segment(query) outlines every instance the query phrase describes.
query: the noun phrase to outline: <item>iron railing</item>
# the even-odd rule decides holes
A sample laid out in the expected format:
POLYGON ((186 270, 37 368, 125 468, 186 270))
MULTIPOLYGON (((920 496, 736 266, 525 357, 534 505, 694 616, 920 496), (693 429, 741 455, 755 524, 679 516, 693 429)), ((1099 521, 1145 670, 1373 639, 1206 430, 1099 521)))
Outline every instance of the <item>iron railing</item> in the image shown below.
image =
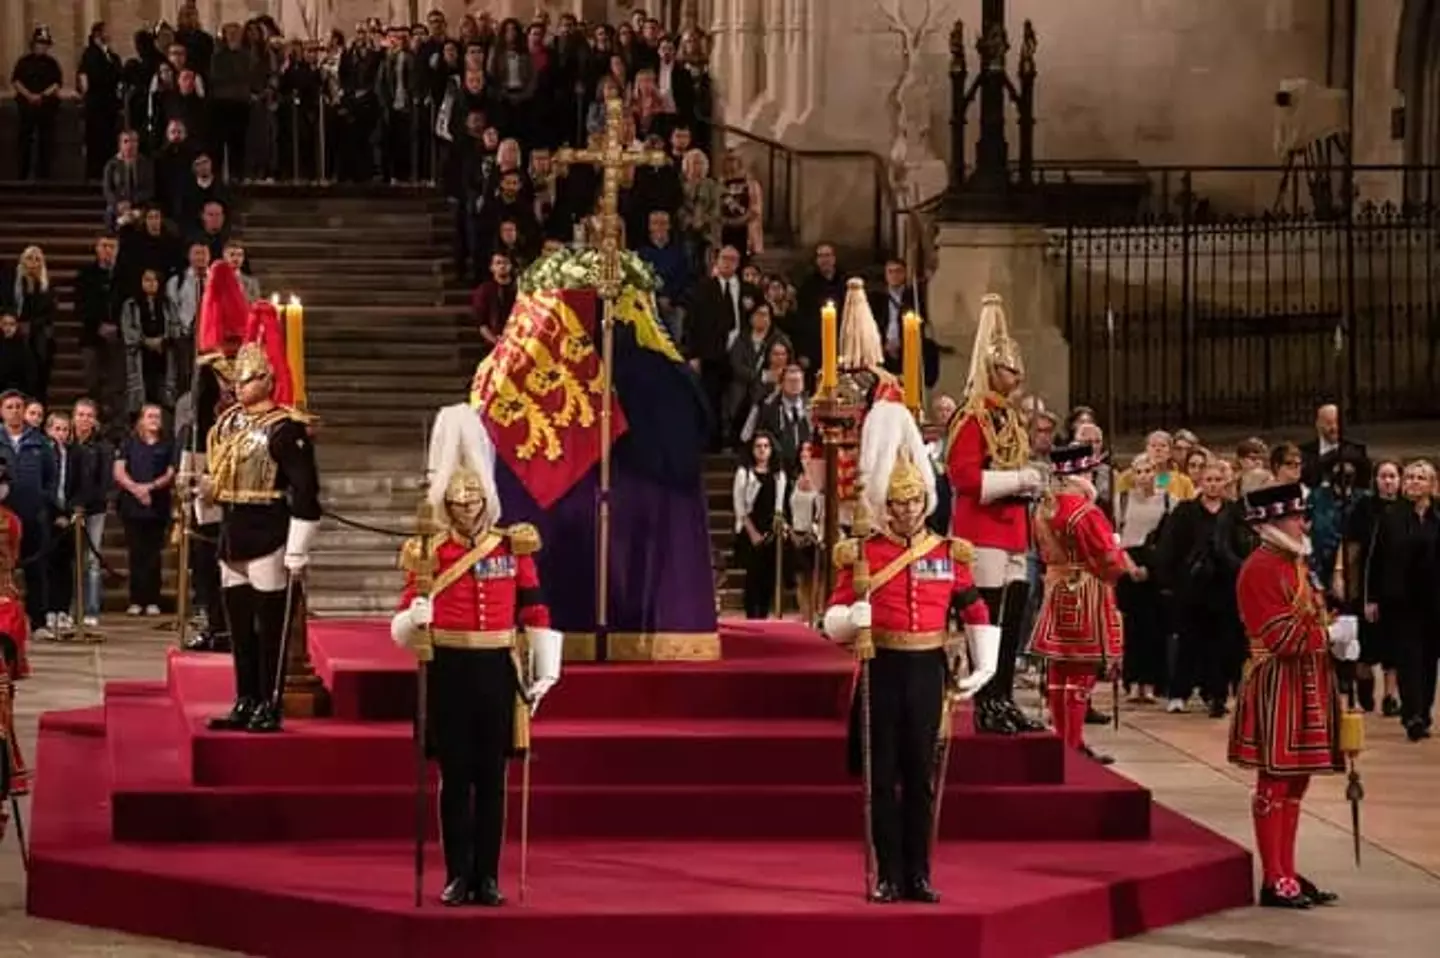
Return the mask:
POLYGON ((1440 170, 1408 165, 1305 170, 1274 167, 1154 168, 1084 178, 1053 169, 1043 180, 1055 254, 1063 265, 1063 326, 1071 351, 1071 396, 1102 409, 1108 403, 1109 364, 1114 363, 1117 419, 1111 428, 1129 432, 1162 426, 1258 424, 1267 427, 1308 423, 1318 402, 1341 401, 1349 418, 1370 421, 1421 418, 1440 414, 1434 395, 1440 359, 1440 170))

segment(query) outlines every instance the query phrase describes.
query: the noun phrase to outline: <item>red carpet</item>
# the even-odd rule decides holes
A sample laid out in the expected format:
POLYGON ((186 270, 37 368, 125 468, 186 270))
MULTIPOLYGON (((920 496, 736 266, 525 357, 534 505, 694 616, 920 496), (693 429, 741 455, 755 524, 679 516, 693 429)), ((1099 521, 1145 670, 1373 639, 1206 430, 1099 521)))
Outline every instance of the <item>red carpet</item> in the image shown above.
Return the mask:
MULTIPOLYGON (((1251 901, 1251 866, 1246 851, 1151 803, 1148 791, 1066 752, 1048 735, 1001 740, 972 736, 965 720, 955 739, 935 878, 946 899, 940 907, 869 907, 862 902, 859 788, 844 776, 842 705, 849 680, 849 662, 810 632, 788 625, 725 624, 723 663, 571 666, 535 720, 529 902, 496 912, 412 907, 410 836, 413 801, 408 713, 413 703, 413 662, 390 644, 384 623, 312 623, 312 657, 333 698, 335 718, 292 723, 281 736, 221 735, 203 730, 203 718, 224 708, 231 691, 225 658, 175 654, 165 683, 111 683, 103 707, 45 716, 41 724, 29 908, 37 915, 265 955, 477 953, 553 958, 583 947, 595 956, 792 958, 800 948, 836 957, 915 947, 952 955, 1021 956, 1058 954, 1251 901)), ((431 845, 426 897, 441 885, 438 850, 431 845)), ((515 843, 507 848, 505 886, 517 894, 515 843)))

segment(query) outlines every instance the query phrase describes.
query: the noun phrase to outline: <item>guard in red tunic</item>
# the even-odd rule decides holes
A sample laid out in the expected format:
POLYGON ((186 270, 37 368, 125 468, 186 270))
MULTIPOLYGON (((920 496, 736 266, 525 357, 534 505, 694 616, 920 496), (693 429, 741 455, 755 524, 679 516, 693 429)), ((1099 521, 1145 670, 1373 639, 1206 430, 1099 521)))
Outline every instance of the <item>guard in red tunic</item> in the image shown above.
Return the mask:
POLYGON ((1243 676, 1230 731, 1229 759, 1232 764, 1257 771, 1252 813, 1263 879, 1261 906, 1303 909, 1336 901, 1335 894, 1321 890, 1296 871, 1295 854, 1301 802, 1312 775, 1344 771, 1344 761, 1339 742, 1341 711, 1334 660, 1354 661, 1360 652, 1355 617, 1343 616, 1331 623, 1322 589, 1309 567, 1308 513, 1305 490, 1298 483, 1266 487, 1245 495, 1246 518, 1255 526, 1262 544, 1243 564, 1237 582, 1238 609, 1249 641, 1250 658, 1243 676))
POLYGON ((20 751, 13 710, 14 682, 19 659, 17 645, 9 635, 0 632, 0 841, 4 837, 8 828, 12 797, 28 794, 30 785, 29 773, 20 751))
POLYGON ((431 500, 444 511, 448 528, 438 535, 407 540, 400 559, 408 580, 392 623, 392 637, 402 646, 434 652, 428 675, 427 753, 439 763, 441 837, 448 879, 440 900, 447 905, 502 905, 497 873, 503 836, 507 760, 528 745, 528 721, 543 696, 559 679, 562 636, 551 628, 534 557, 540 546, 538 531, 526 523, 505 528, 495 524, 501 512, 493 478, 494 452, 478 418, 467 404, 443 408, 436 422, 431 448, 431 500), (430 584, 423 594, 418 587, 423 580, 430 584))
POLYGON ((1044 728, 1025 715, 1012 700, 1016 666, 1022 640, 1021 625, 1028 594, 1029 512, 1032 503, 1042 490, 1045 478, 1030 463, 1028 432, 1022 411, 1012 401, 1025 373, 1017 344, 1009 337, 1000 297, 988 294, 983 301, 964 405, 951 422, 947 442, 947 472, 952 492, 951 533, 972 543, 975 549, 974 578, 1002 635, 997 674, 976 697, 975 722, 977 732, 1007 734, 1044 728))
MULTIPOLYGON (((20 593, 15 584, 14 574, 21 557, 22 523, 18 516, 7 507, 0 505, 0 643, 8 639, 13 648, 15 660, 9 673, 11 680, 27 678, 30 672, 27 654, 29 624, 20 593)), ((10 479, 8 464, 0 460, 0 502, 8 495, 10 479)))
POLYGON ((1106 458, 1089 444, 1077 444, 1054 450, 1051 455, 1054 486, 1042 499, 1033 521, 1039 556, 1045 568, 1044 594, 1032 637, 1032 652, 1047 659, 1047 697, 1055 732, 1067 745, 1108 766, 1114 759, 1095 752, 1083 741, 1085 720, 1099 665, 1102 671, 1118 670, 1123 652, 1123 633, 1113 585, 1121 576, 1134 572, 1134 565, 1117 544, 1112 526, 1096 502, 1096 490, 1091 476, 1106 458))
MULTIPOLYGON (((935 505, 934 476, 926 464, 923 440, 907 409, 887 400, 872 408, 862 436, 861 462, 875 467, 864 472, 868 491, 881 490, 884 506, 882 529, 861 540, 847 539, 836 548, 837 583, 824 618, 825 633, 837 642, 852 644, 861 630, 870 630, 875 652, 870 668, 871 823, 877 876, 869 897, 876 902, 910 901, 937 902, 940 897, 930 884, 929 848, 934 800, 933 761, 954 651, 947 629, 951 605, 959 606, 969 644, 971 673, 955 682, 962 698, 971 695, 994 674, 1000 640, 969 574, 972 551, 967 543, 934 535, 924 521, 935 505), (868 564, 868 589, 857 595, 855 565, 859 559, 868 564)), ((851 709, 850 752, 852 774, 862 771, 859 696, 851 709)))

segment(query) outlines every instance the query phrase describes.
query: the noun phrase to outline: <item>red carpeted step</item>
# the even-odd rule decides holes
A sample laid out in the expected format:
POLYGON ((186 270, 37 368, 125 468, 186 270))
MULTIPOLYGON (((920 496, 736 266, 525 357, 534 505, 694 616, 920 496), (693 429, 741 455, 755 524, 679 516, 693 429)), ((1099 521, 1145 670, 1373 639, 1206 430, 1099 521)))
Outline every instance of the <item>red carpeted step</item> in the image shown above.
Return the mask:
MULTIPOLYGON (((543 709, 532 727, 535 756, 531 767, 536 785, 638 785, 642 784, 723 785, 767 784, 830 785, 847 783, 845 725, 838 720, 577 720, 550 717, 543 709)), ((291 721, 283 735, 258 736, 208 732, 197 719, 189 723, 196 785, 407 785, 413 774, 413 733, 411 723, 360 723, 335 720, 291 721)), ((963 721, 952 743, 948 781, 971 784, 1058 784, 1064 777, 1063 745, 1050 734, 1009 738, 969 734, 969 722, 963 721)))
MULTIPOLYGON (((666 716, 676 718, 819 718, 836 716, 851 677, 850 659, 810 630, 795 623, 749 623, 722 621, 723 661, 711 663, 639 663, 567 664, 561 681, 544 706, 548 715, 563 718, 625 718, 666 716)), ((334 717, 367 720, 402 720, 413 714, 415 691, 413 655, 390 642, 388 622, 324 620, 310 623, 309 646, 314 667, 329 691, 334 717)), ((209 677, 207 698, 224 699, 229 693, 218 672, 209 677)))
MULTIPOLYGON (((531 846, 529 902, 500 910, 411 907, 412 856, 410 842, 160 845, 114 845, 105 832, 106 761, 101 741, 44 730, 39 746, 32 871, 28 875, 28 910, 37 916, 282 958, 335 954, 364 958, 417 954, 510 954, 549 958, 573 955, 578 941, 594 958, 791 958, 798 953, 837 957, 900 953, 1015 958, 1066 953, 1252 901, 1250 856, 1227 840, 1156 807, 1150 841, 1139 842, 944 843, 935 853, 934 878, 947 897, 940 906, 867 907, 859 900, 861 855, 856 841, 727 843, 537 842, 531 846)), ((426 898, 434 897, 443 879, 436 849, 429 849, 426 898)), ((517 889, 514 843, 507 847, 502 878, 513 898, 517 889)))
MULTIPOLYGON (((862 813, 859 788, 851 786, 532 786, 530 827, 535 838, 597 838, 753 840, 766 839, 835 839, 858 833, 862 813)), ((120 786, 112 795, 114 835, 121 841, 244 842, 401 838, 412 829, 413 789, 406 787, 193 787, 157 785, 120 786)), ((945 791, 942 835, 947 838, 986 841, 1142 840, 1148 833, 1150 793, 1117 776, 1101 773, 1063 786, 951 786, 945 791)), ((518 808, 518 774, 512 773, 511 810, 518 808)))

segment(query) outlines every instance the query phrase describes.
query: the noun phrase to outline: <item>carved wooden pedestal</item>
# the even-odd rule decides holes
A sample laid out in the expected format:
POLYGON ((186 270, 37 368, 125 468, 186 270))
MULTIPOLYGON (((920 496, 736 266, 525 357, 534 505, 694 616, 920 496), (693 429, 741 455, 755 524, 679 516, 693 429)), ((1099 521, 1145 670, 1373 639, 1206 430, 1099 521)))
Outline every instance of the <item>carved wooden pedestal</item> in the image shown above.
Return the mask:
POLYGON ((330 705, 327 692, 312 666, 308 649, 308 611, 303 584, 296 584, 291 615, 283 700, 283 711, 286 718, 311 718, 328 714, 330 705))

